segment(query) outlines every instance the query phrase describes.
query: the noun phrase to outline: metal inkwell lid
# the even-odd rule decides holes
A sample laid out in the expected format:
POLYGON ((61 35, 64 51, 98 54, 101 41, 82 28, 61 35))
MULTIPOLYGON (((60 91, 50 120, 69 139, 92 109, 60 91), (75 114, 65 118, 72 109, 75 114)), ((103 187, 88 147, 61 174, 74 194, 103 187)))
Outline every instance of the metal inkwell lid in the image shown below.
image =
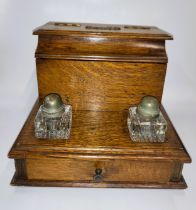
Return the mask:
POLYGON ((42 111, 44 116, 50 118, 61 117, 65 110, 64 104, 60 96, 56 93, 50 93, 52 94, 48 94, 44 99, 44 101, 42 107, 42 111))
POLYGON ((150 120, 158 118, 160 113, 159 103, 157 99, 155 97, 151 96, 147 96, 143 97, 141 101, 138 105, 136 110, 139 115, 145 120, 150 120))

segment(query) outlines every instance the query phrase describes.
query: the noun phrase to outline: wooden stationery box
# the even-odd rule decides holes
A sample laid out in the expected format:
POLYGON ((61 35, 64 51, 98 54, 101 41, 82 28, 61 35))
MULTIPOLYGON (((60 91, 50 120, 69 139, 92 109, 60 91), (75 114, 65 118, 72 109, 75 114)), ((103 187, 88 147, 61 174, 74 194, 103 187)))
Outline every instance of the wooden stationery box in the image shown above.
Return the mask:
POLYGON ((12 185, 53 186, 104 187, 134 187, 157 188, 186 188, 186 184, 182 176, 183 163, 190 163, 191 159, 163 108, 162 111, 168 123, 168 129, 165 143, 135 143, 130 139, 126 121, 129 107, 138 103, 143 96, 150 95, 157 97, 161 101, 167 65, 167 55, 165 49, 165 40, 172 40, 171 35, 155 27, 122 25, 69 23, 50 22, 34 30, 33 34, 38 35, 38 44, 35 55, 39 93, 39 99, 36 103, 17 139, 9 153, 9 157, 15 159, 16 172, 12 181, 12 185), (73 108, 73 120, 70 140, 47 140, 35 138, 33 124, 36 113, 45 96, 52 92, 60 93, 65 103, 71 104, 73 108))

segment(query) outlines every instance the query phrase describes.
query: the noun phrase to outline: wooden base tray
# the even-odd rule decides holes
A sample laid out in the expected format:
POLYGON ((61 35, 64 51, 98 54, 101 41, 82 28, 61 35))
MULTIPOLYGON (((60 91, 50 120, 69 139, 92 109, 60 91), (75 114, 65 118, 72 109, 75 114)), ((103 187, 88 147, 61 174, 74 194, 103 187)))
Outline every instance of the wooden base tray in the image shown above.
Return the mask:
POLYGON ((186 189, 187 185, 182 175, 180 181, 176 182, 170 182, 162 184, 158 183, 147 183, 121 182, 115 181, 117 182, 106 182, 96 183, 92 181, 83 181, 78 182, 70 181, 52 181, 34 180, 30 180, 19 178, 17 178, 15 174, 11 182, 12 187, 13 186, 30 186, 49 187, 80 187, 99 188, 139 188, 158 189, 186 189))
POLYGON ((130 139, 126 122, 128 111, 73 111, 73 123, 70 140, 53 140, 35 139, 34 132, 33 122, 40 103, 38 101, 33 110, 28 118, 17 139, 9 153, 9 157, 15 159, 16 172, 12 181, 11 185, 46 186, 83 187, 108 187, 137 188, 174 188, 183 189, 187 187, 182 175, 183 163, 191 163, 191 159, 164 110, 162 110, 165 117, 168 122, 168 130, 165 143, 135 143, 130 139), (96 179, 96 169, 101 169, 100 179, 96 179))

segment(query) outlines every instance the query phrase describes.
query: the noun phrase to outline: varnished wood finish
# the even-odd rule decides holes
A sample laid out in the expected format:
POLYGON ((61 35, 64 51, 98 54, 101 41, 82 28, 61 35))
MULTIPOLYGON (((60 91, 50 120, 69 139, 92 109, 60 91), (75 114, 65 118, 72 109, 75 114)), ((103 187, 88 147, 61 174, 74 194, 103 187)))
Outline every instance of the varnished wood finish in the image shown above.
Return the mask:
POLYGON ((96 168, 102 169, 102 181, 124 181, 135 182, 133 181, 142 182, 148 182, 165 183, 170 181, 171 174, 173 163, 171 162, 151 161, 153 162, 145 161, 139 161, 121 160, 115 159, 111 160, 103 159, 93 159, 85 160, 57 158, 49 158, 45 159, 27 159, 27 169, 28 179, 41 180, 53 180, 76 181, 93 181, 94 176, 96 168))
POLYGON ((153 95, 161 102, 167 63, 167 57, 165 49, 165 40, 172 39, 171 35, 155 27, 119 25, 110 25, 71 23, 57 23, 51 22, 34 30, 34 34, 39 35, 37 50, 35 54, 39 92, 39 98, 9 153, 9 157, 15 159, 16 172, 12 181, 12 185, 49 186, 94 187, 124 187, 151 188, 176 188, 183 189, 187 187, 182 175, 183 163, 190 163, 191 159, 163 108, 162 111, 168 123, 168 129, 165 143, 136 143, 130 139, 126 121, 129 107, 138 103, 144 95, 153 95), (39 107, 43 100, 44 96, 51 92, 56 92, 60 94, 65 102, 73 105, 73 120, 70 140, 58 140, 36 139, 34 135, 34 119, 39 107), (95 170, 100 168, 102 172, 98 183, 95 177, 95 170))
POLYGON ((16 171, 15 176, 18 178, 27 179, 26 164, 26 160, 24 159, 16 159, 15 162, 15 167, 16 171))
POLYGON ((59 35, 76 34, 79 36, 83 36, 102 35, 123 36, 121 37, 127 36, 131 38, 150 39, 169 40, 173 39, 172 35, 156 27, 152 26, 140 26, 128 25, 106 24, 84 23, 67 23, 53 22, 49 22, 35 29, 33 32, 34 35, 47 35, 45 34, 54 35, 59 35))
POLYGON ((37 74, 39 91, 39 98, 41 99, 50 92, 57 92, 62 96, 64 101, 72 104, 74 110, 89 110, 114 111, 127 109, 129 105, 137 104, 142 97, 146 95, 152 95, 156 97, 161 101, 166 70, 167 58, 165 47, 165 39, 172 39, 171 35, 155 27, 107 25, 81 24, 55 23, 51 22, 33 32, 39 35, 36 57, 37 74))
MULTIPOLYGON (((134 143, 129 137, 126 122, 127 110, 121 112, 117 111, 74 111, 73 116, 73 121, 72 134, 70 140, 39 140, 34 137, 33 122, 34 118, 40 104, 36 104, 30 116, 24 126, 15 144, 9 153, 9 157, 26 160, 23 166, 25 170, 20 170, 28 174, 25 179, 22 173, 14 179, 23 180, 21 183, 29 185, 42 185, 39 180, 45 180, 48 186, 56 183, 54 180, 63 186, 69 186, 73 182, 73 186, 83 186, 88 183, 86 186, 103 187, 105 186, 110 187, 119 187, 129 187, 133 186, 144 187, 156 187, 158 188, 162 185, 167 188, 171 183, 171 188, 184 188, 187 186, 181 183, 181 169, 184 162, 191 162, 190 158, 168 118, 165 112, 163 111, 166 118, 169 124, 168 126, 167 141, 164 143, 134 143), (93 180, 96 168, 101 168, 103 171, 103 183, 99 185, 93 180), (30 180, 29 182, 24 180, 30 180)), ((15 184, 19 183, 16 180, 15 184)))
POLYGON ((168 130, 165 143, 135 143, 130 139, 126 121, 128 112, 127 110, 121 111, 73 111, 73 124, 71 132, 71 136, 69 140, 57 140, 37 139, 34 135, 34 118, 40 104, 36 104, 17 139, 15 144, 9 154, 9 157, 14 158, 39 158, 40 156, 49 157, 54 157, 58 158, 63 157, 76 157, 79 159, 93 158, 120 159, 143 160, 162 160, 175 161, 179 160, 182 162, 190 162, 190 158, 165 112, 164 115, 168 122, 168 130))
POLYGON ((64 102, 72 104, 74 110, 89 110, 114 111, 128 109, 128 106, 137 104, 144 95, 152 95, 156 97, 161 101, 166 70, 166 64, 148 64, 120 62, 109 62, 87 61, 71 61, 63 60, 37 59, 37 74, 40 99, 43 99, 48 93, 55 92, 59 93, 63 97, 64 102))
POLYGON ((94 60, 117 61, 141 62, 158 63, 167 63, 167 57, 165 49, 165 39, 172 39, 171 35, 155 27, 134 26, 122 25, 118 25, 114 26, 110 25, 88 24, 80 23, 76 24, 62 23, 56 23, 50 22, 35 30, 33 34, 39 35, 38 44, 35 56, 38 58, 48 58, 81 60, 94 60))
POLYGON ((187 185, 183 177, 181 177, 180 181, 176 182, 158 183, 152 182, 154 183, 144 182, 119 182, 121 181, 113 182, 100 182, 96 183, 93 181, 85 181, 81 182, 73 181, 64 181, 48 180, 50 181, 44 180, 31 180, 27 179, 17 178, 14 176, 11 182, 11 185, 16 186, 32 186, 51 187, 82 187, 107 188, 138 188, 167 189, 186 189, 187 185))
POLYGON ((173 170, 172 175, 170 179, 171 181, 176 182, 177 180, 177 183, 180 179, 182 175, 183 164, 181 162, 177 161, 176 160, 173 164, 173 170))
POLYGON ((143 40, 131 39, 128 37, 103 37, 99 35, 94 36, 89 38, 85 36, 83 37, 73 36, 72 34, 68 36, 53 36, 51 40, 51 35, 40 35, 38 42, 38 45, 35 56, 38 58, 44 58, 68 59, 77 60, 96 60, 119 61, 146 62, 157 63, 155 62, 163 63, 167 63, 167 56, 165 50, 165 40, 143 40))

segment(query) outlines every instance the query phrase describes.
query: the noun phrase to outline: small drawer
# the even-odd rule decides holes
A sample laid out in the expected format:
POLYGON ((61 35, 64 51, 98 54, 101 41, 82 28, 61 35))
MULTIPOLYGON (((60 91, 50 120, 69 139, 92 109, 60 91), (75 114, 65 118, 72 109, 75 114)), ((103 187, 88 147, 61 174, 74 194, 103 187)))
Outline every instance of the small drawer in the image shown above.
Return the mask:
POLYGON ((155 161, 142 161, 111 159, 96 159, 91 159, 86 160, 76 159, 50 158, 46 158, 42 159, 26 159, 27 178, 30 180, 40 180, 61 181, 65 181, 84 182, 88 181, 93 182, 141 182, 164 183, 168 182, 171 178, 172 173, 173 169, 173 162, 155 161))

